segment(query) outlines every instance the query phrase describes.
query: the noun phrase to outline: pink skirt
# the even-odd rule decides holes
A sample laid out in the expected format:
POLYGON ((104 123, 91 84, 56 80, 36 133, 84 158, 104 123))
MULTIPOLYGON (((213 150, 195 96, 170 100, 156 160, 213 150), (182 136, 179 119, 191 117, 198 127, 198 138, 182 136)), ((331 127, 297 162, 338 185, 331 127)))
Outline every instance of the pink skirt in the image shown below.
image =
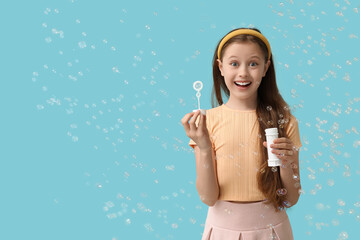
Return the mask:
POLYGON ((209 207, 202 240, 267 240, 271 239, 282 240, 293 240, 293 234, 289 220, 285 210, 276 213, 273 206, 264 204, 264 202, 246 203, 237 203, 219 200, 218 200, 213 207, 209 207))

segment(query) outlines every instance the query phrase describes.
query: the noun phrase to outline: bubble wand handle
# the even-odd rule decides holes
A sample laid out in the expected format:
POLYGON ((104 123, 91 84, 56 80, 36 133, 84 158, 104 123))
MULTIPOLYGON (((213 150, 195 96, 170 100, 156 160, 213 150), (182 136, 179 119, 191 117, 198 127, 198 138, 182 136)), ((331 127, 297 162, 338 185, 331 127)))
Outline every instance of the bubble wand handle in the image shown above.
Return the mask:
POLYGON ((199 91, 196 95, 198 100, 198 109, 200 110, 201 109, 200 106, 200 97, 201 95, 199 91))
POLYGON ((200 98, 201 94, 200 92, 203 87, 203 83, 201 81, 197 81, 193 83, 193 88, 197 91, 196 96, 198 100, 198 109, 192 111, 195 112, 199 110, 200 110, 200 112, 204 115, 206 115, 206 111, 205 110, 200 108, 200 98))

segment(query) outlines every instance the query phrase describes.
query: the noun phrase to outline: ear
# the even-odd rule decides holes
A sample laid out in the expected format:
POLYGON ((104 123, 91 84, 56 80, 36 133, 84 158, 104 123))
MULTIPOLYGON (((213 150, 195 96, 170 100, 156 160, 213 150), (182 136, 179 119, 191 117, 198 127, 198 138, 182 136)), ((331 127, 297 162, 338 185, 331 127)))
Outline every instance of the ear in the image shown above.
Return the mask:
POLYGON ((264 72, 262 77, 264 77, 266 74, 271 62, 269 59, 265 65, 265 67, 264 72))
POLYGON ((217 59, 217 63, 220 71, 221 72, 221 76, 225 76, 223 74, 223 65, 221 61, 222 60, 217 59))

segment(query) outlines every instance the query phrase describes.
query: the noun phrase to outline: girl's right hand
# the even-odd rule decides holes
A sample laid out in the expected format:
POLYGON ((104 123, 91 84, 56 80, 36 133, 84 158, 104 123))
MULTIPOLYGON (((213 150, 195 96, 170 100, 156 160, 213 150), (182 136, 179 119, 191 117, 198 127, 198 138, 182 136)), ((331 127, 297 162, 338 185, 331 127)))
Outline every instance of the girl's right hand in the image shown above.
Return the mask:
POLYGON ((204 150, 211 149, 212 146, 209 135, 206 125, 206 116, 200 113, 200 110, 199 110, 195 112, 188 113, 183 117, 181 121, 185 130, 187 136, 193 140, 201 150, 204 150), (198 124, 198 128, 195 123, 195 122, 197 118, 200 115, 199 123, 198 124), (189 123, 189 121, 190 117, 191 119, 189 123))

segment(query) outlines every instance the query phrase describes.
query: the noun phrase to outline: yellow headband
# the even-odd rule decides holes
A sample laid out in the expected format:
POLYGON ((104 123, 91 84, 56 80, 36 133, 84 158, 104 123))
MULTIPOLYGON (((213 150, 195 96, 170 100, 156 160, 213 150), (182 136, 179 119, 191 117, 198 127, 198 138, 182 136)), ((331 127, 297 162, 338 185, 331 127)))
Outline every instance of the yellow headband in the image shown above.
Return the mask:
POLYGON ((267 39, 260 33, 254 30, 250 29, 240 29, 233 31, 226 35, 221 41, 218 48, 218 52, 217 55, 219 60, 220 58, 221 51, 224 45, 227 41, 235 36, 243 34, 251 35, 257 37, 263 41, 267 47, 269 54, 268 60, 270 60, 271 54, 271 50, 270 45, 267 39))

